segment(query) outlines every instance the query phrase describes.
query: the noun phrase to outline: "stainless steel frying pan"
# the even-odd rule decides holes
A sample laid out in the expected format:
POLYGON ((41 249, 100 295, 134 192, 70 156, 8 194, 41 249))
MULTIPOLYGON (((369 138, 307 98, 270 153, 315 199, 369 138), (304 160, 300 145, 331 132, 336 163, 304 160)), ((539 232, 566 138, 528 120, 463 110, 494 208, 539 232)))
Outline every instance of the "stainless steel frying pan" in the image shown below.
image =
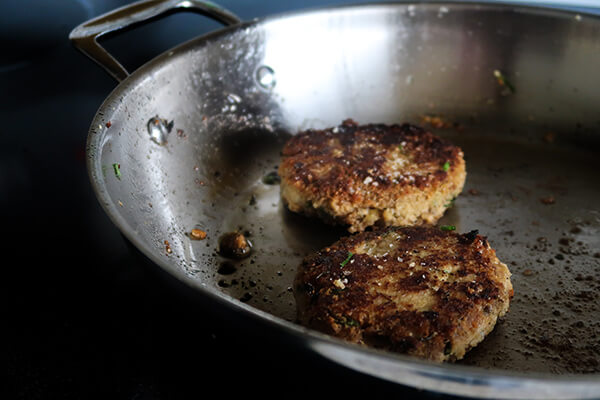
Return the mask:
POLYGON ((103 207, 128 240, 159 267, 217 305, 257 321, 337 363, 393 382, 450 394, 500 398, 600 398, 600 183, 598 178, 600 125, 600 18, 549 9, 466 3, 381 4, 327 9, 271 17, 258 21, 240 22, 234 15, 205 1, 159 0, 135 3, 80 25, 70 35, 74 43, 121 81, 100 108, 90 127, 87 150, 90 179, 103 207), (458 364, 437 364, 348 344, 296 325, 291 284, 301 257, 336 240, 345 232, 285 211, 279 199, 279 186, 264 183, 262 177, 275 170, 284 141, 301 129, 334 126, 348 117, 363 123, 411 122, 421 124, 459 144, 465 152, 468 174, 465 190, 440 223, 456 225, 459 231, 480 229, 512 271, 515 294, 510 311, 487 339, 458 364), (99 36, 177 10, 198 11, 231 26, 185 43, 163 54, 130 74, 95 41, 99 36), (254 245, 252 256, 236 263, 220 257, 216 251, 220 236, 233 230, 245 231, 254 245), (207 232, 205 240, 195 240, 189 235, 193 228, 207 232))

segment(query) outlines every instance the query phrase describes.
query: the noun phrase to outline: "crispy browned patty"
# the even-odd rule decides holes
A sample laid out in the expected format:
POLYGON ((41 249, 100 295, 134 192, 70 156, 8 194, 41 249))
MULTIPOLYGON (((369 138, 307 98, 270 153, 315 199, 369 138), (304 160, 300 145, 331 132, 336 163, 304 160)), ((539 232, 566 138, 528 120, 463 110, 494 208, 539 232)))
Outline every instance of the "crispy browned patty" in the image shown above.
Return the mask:
POLYGON ((364 232, 347 237, 303 260, 294 283, 294 291, 298 308, 298 319, 303 325, 352 342, 438 361, 454 361, 462 358, 469 349, 477 345, 494 327, 498 318, 507 312, 513 293, 508 267, 499 261, 486 239, 475 231, 466 234, 444 231, 436 227, 388 227, 379 230, 364 232))
POLYGON ((350 232, 361 231, 370 226, 431 224, 436 222, 462 190, 466 175, 465 164, 461 149, 447 141, 419 127, 407 124, 399 125, 372 124, 361 126, 351 120, 346 120, 339 127, 322 130, 308 130, 293 136, 284 147, 279 172, 281 179, 281 195, 284 202, 291 211, 318 216, 330 223, 347 225, 350 232))

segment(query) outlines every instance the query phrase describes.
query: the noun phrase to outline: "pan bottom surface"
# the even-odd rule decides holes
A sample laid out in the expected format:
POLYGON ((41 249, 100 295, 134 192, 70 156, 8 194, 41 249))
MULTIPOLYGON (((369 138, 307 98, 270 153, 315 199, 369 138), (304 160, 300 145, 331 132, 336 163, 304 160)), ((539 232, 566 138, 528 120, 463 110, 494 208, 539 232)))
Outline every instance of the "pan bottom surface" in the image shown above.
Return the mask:
MULTIPOLYGON (((485 368, 555 373, 600 373, 600 204, 600 188, 596 182, 597 159, 592 151, 560 145, 550 140, 522 141, 500 136, 479 137, 444 132, 442 133, 463 148, 467 165, 467 178, 464 190, 440 221, 439 225, 454 225, 460 233, 476 229, 487 238, 501 260, 510 267, 515 294, 508 314, 499 320, 493 332, 478 346, 470 351, 460 363, 485 368)), ((246 157, 241 167, 251 178, 233 188, 228 182, 213 191, 212 203, 219 217, 218 227, 210 232, 211 240, 192 243, 192 252, 211 253, 209 263, 190 263, 187 271, 215 289, 261 310, 291 322, 295 321, 296 310, 292 286, 297 267, 303 257, 332 243, 348 233, 343 227, 328 226, 319 221, 289 212, 281 202, 277 183, 263 179, 276 171, 285 137, 256 134, 262 137, 261 150, 256 159, 246 157), (237 261, 218 256, 218 237, 233 231, 243 232, 253 245, 251 256, 237 261)), ((221 155, 221 159, 235 159, 239 170, 240 158, 221 155)))

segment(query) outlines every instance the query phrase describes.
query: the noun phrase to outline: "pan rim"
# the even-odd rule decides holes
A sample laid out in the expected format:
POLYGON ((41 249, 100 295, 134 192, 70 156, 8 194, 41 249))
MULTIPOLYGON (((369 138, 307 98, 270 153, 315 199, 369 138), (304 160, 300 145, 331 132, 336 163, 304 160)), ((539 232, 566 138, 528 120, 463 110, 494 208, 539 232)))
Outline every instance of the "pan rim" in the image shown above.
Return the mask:
MULTIPOLYGON (((213 40, 220 40, 244 29, 284 19, 340 10, 354 10, 367 8, 404 7, 411 5, 433 8, 444 6, 459 6, 466 9, 475 8, 479 10, 522 11, 564 18, 580 15, 600 21, 600 16, 590 13, 546 7, 501 2, 479 3, 472 1, 445 1, 441 2, 389 2, 343 5, 282 13, 228 27, 194 38, 166 51, 144 64, 113 89, 100 106, 93 119, 88 134, 86 148, 86 164, 89 178, 97 199, 107 215, 127 240, 140 250, 149 260, 182 283, 222 306, 227 307, 295 337, 323 356, 328 357, 317 346, 321 345, 353 354, 358 354, 388 363, 400 363, 416 373, 428 373, 439 379, 454 380, 469 387, 474 387, 475 391, 445 392, 462 395, 499 397, 502 393, 485 394, 475 389, 482 388, 492 390, 505 389, 507 382, 514 391, 530 385, 557 389, 562 395, 569 388, 579 388, 567 396, 590 396, 594 393, 600 393, 600 374, 577 374, 573 373, 557 374, 538 372, 519 372, 502 369, 486 369, 479 367, 457 364, 438 364, 404 355, 392 353, 356 345, 309 329, 246 304, 218 291, 210 290, 181 270, 159 258, 145 242, 139 240, 109 195, 103 175, 101 161, 101 144, 106 129, 101 129, 113 113, 113 106, 119 103, 121 97, 143 81, 151 71, 175 56, 206 46, 213 40), (588 389, 583 392, 582 385, 588 389)), ((408 386, 409 381, 380 377, 408 386)), ((518 395, 524 398, 535 398, 531 391, 518 395)), ((514 392, 508 392, 503 395, 515 396, 514 392)), ((349 369, 353 367, 345 363, 340 363, 349 369)), ((424 387, 428 390, 436 390, 431 387, 424 387)), ((329 356, 332 361, 341 362, 329 356)))

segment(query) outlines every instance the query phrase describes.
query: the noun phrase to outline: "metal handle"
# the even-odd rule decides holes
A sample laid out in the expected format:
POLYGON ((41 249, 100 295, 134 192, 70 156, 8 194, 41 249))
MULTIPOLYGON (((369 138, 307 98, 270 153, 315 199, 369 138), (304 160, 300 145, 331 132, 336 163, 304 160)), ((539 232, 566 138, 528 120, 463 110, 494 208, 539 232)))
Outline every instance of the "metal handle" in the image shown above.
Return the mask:
POLYGON ((212 18, 226 25, 233 25, 242 22, 239 18, 227 10, 208 1, 194 0, 142 0, 111 11, 86 22, 78 26, 70 33, 69 38, 76 48, 96 62, 118 81, 122 81, 129 76, 129 72, 104 48, 96 40, 102 35, 134 26, 175 11, 192 11, 212 18))

